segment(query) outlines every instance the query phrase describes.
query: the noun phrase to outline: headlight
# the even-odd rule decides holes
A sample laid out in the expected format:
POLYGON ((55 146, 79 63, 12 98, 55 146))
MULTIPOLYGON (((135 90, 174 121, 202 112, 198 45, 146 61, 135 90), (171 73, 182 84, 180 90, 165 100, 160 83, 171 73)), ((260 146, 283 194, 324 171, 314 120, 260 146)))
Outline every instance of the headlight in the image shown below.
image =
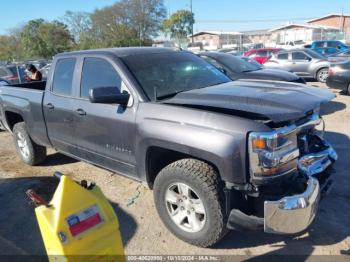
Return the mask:
POLYGON ((283 175, 297 169, 297 160, 299 156, 299 151, 297 141, 297 129, 293 127, 289 128, 282 128, 278 130, 270 132, 253 132, 249 134, 249 152, 250 172, 253 179, 262 179, 268 177, 273 177, 283 175))

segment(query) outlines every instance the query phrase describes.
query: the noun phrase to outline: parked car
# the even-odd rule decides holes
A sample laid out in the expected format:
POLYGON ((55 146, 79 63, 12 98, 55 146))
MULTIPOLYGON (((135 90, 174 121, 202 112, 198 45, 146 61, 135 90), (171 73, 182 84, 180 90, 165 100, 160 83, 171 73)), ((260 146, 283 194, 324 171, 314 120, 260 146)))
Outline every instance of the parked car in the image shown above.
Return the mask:
POLYGON ((0 78, 1 78, 7 81, 12 84, 16 84, 21 83, 25 81, 25 75, 26 77, 25 69, 22 67, 14 65, 11 65, 7 66, 0 66, 0 78))
POLYGON ((311 49, 314 51, 320 54, 325 56, 329 56, 339 53, 339 49, 332 47, 328 47, 324 48, 319 48, 311 49))
MULTIPOLYGON (((244 79, 276 80, 279 81, 295 82, 300 83, 306 83, 304 79, 292 73, 283 70, 275 69, 266 69, 264 68, 254 60, 253 60, 255 64, 250 63, 243 58, 233 56, 229 54, 222 53, 216 52, 204 52, 199 54, 199 56, 223 72, 233 80, 244 79)), ((246 57, 245 57, 247 59, 251 59, 246 57)))
POLYGON ((300 40, 296 41, 288 41, 284 43, 281 43, 277 45, 276 44, 276 48, 278 48, 285 49, 285 50, 298 48, 302 48, 307 44, 304 41, 300 40))
POLYGON ((347 60, 349 61, 332 64, 331 65, 329 69, 329 75, 327 79, 327 86, 333 88, 340 89, 344 91, 349 95, 350 95, 350 60, 347 60))
POLYGON ((343 42, 339 41, 332 40, 330 41, 314 41, 311 45, 311 49, 326 48, 335 48, 339 50, 340 51, 346 51, 350 50, 350 46, 344 44, 343 42))
POLYGON ((267 68, 273 68, 284 69, 293 72, 302 77, 314 78, 318 81, 324 83, 328 76, 328 71, 330 63, 327 58, 315 52, 310 49, 297 49, 293 50, 283 51, 277 54, 274 54, 270 60, 263 65, 267 68))
POLYGON ((350 50, 348 51, 342 52, 338 52, 329 56, 329 58, 339 58, 346 59, 350 59, 350 50))
POLYGON ((273 54, 277 53, 283 49, 277 48, 262 48, 260 49, 252 49, 244 53, 243 56, 245 56, 253 59, 262 64, 266 63, 266 61, 268 61, 273 54))
MULTIPOLYGON (((327 191, 332 182, 331 166, 338 157, 332 146, 317 133, 315 127, 322 122, 319 115, 320 106, 334 98, 334 94, 327 90, 290 83, 260 81, 233 81, 209 63, 190 52, 156 48, 119 48, 62 53, 55 56, 47 82, 35 82, 0 88, 0 120, 13 135, 17 152, 22 161, 30 165, 38 165, 46 159, 46 148, 51 147, 65 154, 146 183, 153 189, 155 205, 160 217, 168 229, 179 238, 192 244, 205 247, 215 244, 226 234, 228 228, 244 228, 264 231, 268 233, 293 234, 305 230, 311 223, 316 215, 321 193, 327 191)), ((68 239, 73 237, 66 231, 68 239)))

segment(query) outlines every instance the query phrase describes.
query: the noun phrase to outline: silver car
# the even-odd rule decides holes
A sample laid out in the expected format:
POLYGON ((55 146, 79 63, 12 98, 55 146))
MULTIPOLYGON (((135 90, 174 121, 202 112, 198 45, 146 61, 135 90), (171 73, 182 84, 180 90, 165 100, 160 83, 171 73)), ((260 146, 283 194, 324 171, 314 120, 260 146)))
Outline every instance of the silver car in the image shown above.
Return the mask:
POLYGON ((293 50, 282 51, 272 56, 271 59, 263 65, 267 68, 273 68, 284 69, 293 72, 302 77, 307 78, 314 78, 318 81, 324 83, 326 82, 328 75, 328 70, 330 66, 330 62, 322 55, 317 53, 312 50, 308 49, 295 49, 293 50))

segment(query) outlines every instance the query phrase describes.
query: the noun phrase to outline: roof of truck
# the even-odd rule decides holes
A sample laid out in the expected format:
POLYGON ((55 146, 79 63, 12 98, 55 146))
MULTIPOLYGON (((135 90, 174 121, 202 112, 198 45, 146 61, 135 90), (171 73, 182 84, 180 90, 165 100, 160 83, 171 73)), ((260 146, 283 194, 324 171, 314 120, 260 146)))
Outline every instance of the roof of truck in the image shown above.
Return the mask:
POLYGON ((107 53, 116 55, 120 57, 139 54, 163 53, 170 52, 175 52, 180 50, 178 49, 172 48, 168 48, 146 47, 123 47, 121 48, 110 48, 96 49, 77 51, 62 53, 61 53, 56 56, 65 56, 76 55, 97 54, 105 54, 107 53))

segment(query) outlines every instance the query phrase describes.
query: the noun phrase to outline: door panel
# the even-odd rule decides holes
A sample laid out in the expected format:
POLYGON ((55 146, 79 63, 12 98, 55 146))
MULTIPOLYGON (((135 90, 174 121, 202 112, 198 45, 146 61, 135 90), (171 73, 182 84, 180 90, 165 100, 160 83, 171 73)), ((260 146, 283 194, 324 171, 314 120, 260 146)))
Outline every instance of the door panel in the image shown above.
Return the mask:
POLYGON ((299 75, 303 76, 307 76, 309 75, 308 71, 310 64, 310 60, 311 58, 304 53, 302 52, 293 52, 292 55, 292 61, 291 70, 299 75))
POLYGON ((54 78, 52 81, 52 87, 48 90, 45 93, 43 104, 44 112, 48 135, 51 143, 57 150, 63 151, 69 153, 73 153, 75 142, 75 132, 73 106, 72 96, 74 72, 76 62, 76 58, 65 58, 57 61, 55 67, 54 78))
POLYGON ((131 176, 135 176, 136 171, 135 166, 135 120, 136 116, 134 107, 125 107, 114 104, 103 104, 91 103, 88 99, 89 90, 92 88, 105 87, 114 87, 121 92, 126 89, 114 63, 106 58, 106 59, 90 57, 85 57, 82 66, 81 82, 79 98, 74 102, 75 122, 77 141, 77 145, 79 152, 79 157, 112 170, 131 176))

